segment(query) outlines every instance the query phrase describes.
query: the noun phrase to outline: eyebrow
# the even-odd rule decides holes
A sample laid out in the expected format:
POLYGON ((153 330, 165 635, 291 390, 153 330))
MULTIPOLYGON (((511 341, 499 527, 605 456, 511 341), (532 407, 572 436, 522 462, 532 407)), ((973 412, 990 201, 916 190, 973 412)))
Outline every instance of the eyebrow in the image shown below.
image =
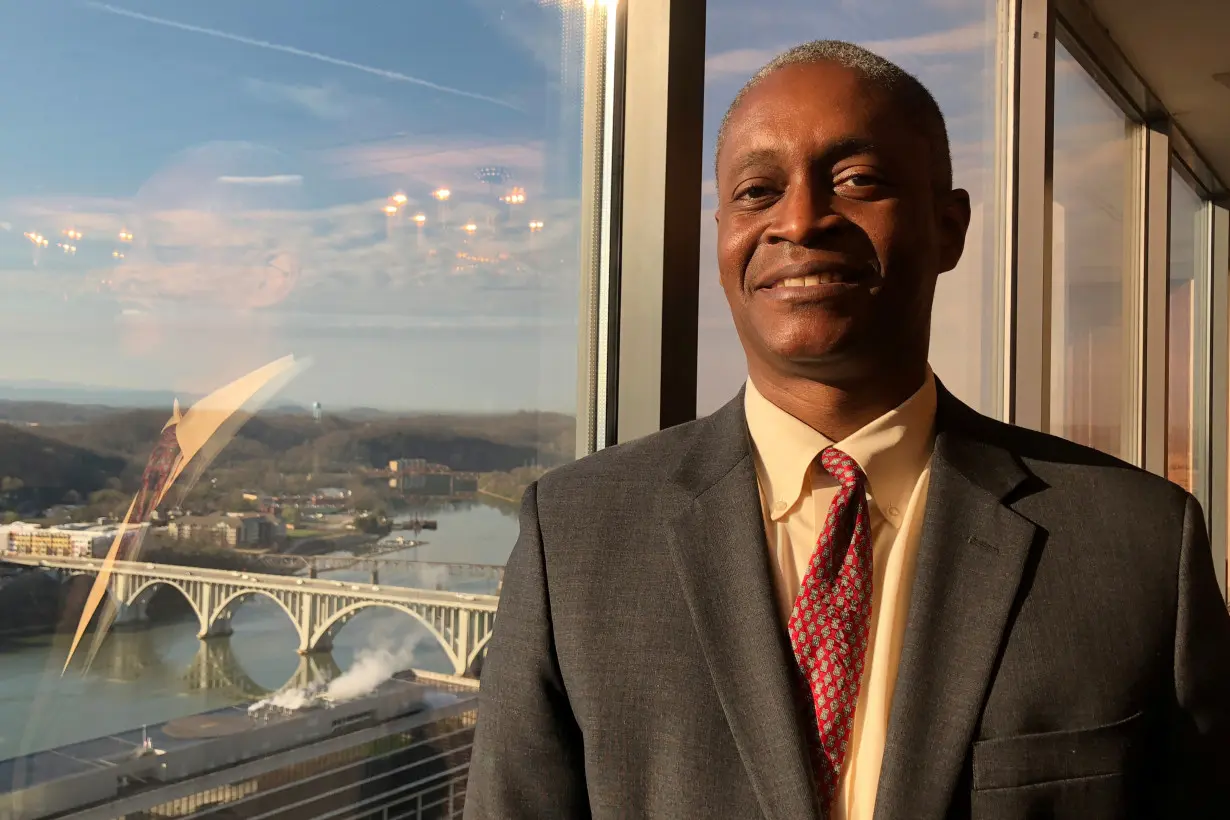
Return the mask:
MULTIPOLYGON (((826 147, 822 154, 813 161, 830 162, 855 154, 873 152, 876 148, 875 142, 861 137, 845 137, 826 147)), ((780 164, 781 152, 773 148, 757 148, 735 156, 727 174, 740 174, 755 166, 770 164, 780 164)))

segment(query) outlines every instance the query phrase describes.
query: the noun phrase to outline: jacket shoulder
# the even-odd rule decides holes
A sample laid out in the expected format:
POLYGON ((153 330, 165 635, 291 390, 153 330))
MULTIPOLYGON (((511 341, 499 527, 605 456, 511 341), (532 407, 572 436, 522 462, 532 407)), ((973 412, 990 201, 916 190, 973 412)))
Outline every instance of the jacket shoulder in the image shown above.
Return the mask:
POLYGON ((1012 454, 1032 473, 1053 487, 1084 493, 1111 507, 1127 504, 1146 504, 1184 507, 1190 495, 1185 489, 1167 479, 1105 452, 1055 435, 1009 424, 975 413, 981 434, 1012 454))
POLYGON ((659 431, 623 444, 610 446, 565 465, 553 469, 537 481, 539 498, 550 498, 562 493, 574 493, 581 489, 621 487, 626 490, 630 485, 659 486, 700 437, 704 435, 711 422, 709 418, 702 418, 659 431))

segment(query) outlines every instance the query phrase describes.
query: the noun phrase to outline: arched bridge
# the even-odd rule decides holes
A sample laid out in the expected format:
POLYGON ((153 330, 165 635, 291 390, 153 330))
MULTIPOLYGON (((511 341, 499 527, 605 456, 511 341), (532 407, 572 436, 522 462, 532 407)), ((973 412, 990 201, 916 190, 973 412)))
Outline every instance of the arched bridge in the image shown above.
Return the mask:
MULTIPOLYGON (((117 623, 143 618, 145 605, 159 587, 173 586, 188 600, 199 620, 201 638, 231 634, 231 617, 243 602, 259 595, 275 601, 286 613, 298 632, 300 655, 331 650, 334 636, 355 614, 375 606, 402 611, 420 622, 441 645, 457 676, 472 674, 487 646, 495 620, 498 596, 427 590, 291 576, 272 575, 128 561, 114 561, 108 588, 118 608, 117 623)), ((104 563, 101 559, 21 555, 7 554, 0 557, 4 562, 62 570, 72 574, 98 575, 104 563)))

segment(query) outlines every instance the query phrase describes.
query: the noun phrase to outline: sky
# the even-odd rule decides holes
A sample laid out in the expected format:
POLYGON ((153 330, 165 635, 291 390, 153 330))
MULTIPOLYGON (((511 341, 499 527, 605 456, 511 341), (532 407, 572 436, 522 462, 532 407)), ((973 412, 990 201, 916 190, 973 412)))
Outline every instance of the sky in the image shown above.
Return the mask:
MULTIPOLYGON (((14 80, 0 89, 0 285, 7 306, 0 324, 0 386, 36 382, 203 394, 287 353, 312 361, 278 400, 391 409, 493 411, 528 409, 575 411, 579 288, 584 0, 113 0, 41 0, 0 7, 0 72, 14 80), (444 205, 431 195, 442 187, 452 192, 444 205)), ((708 7, 705 101, 706 167, 702 214, 699 410, 712 410, 736 391, 746 371, 715 276, 711 151, 720 115, 743 81, 776 53, 802 40, 825 37, 859 41, 916 73, 937 95, 952 131, 956 178, 972 195, 976 213, 964 262, 939 285, 933 362, 956 393, 979 405, 994 374, 994 270, 995 0, 773 0, 764 4, 711 0, 708 7)))

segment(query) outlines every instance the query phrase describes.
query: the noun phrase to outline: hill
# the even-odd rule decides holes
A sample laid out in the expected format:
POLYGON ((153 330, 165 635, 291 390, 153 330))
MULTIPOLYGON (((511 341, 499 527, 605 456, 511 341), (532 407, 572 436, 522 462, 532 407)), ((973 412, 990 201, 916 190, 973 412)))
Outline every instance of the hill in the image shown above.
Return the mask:
MULTIPOLYGON (((301 413, 267 412, 251 417, 217 459, 216 468, 248 468, 300 474, 384 468, 392 458, 422 458, 465 472, 504 471, 531 464, 553 467, 571 460, 575 443, 574 418, 560 414, 527 412, 487 416, 451 415, 390 416, 370 418, 327 415, 319 421, 301 413)), ((139 470, 169 415, 165 410, 120 410, 86 421, 38 427, 38 435, 83 450, 124 459, 129 465, 128 476, 139 470)))
POLYGON ((59 503, 71 489, 83 497, 107 486, 108 479, 116 477, 126 468, 127 461, 120 457, 104 455, 93 450, 63 442, 7 424, 0 424, 0 475, 3 479, 7 506, 18 508, 59 503))
POLYGON ((116 413, 117 408, 99 404, 67 404, 45 401, 19 401, 0 398, 0 421, 21 425, 54 425, 90 422, 116 413))

